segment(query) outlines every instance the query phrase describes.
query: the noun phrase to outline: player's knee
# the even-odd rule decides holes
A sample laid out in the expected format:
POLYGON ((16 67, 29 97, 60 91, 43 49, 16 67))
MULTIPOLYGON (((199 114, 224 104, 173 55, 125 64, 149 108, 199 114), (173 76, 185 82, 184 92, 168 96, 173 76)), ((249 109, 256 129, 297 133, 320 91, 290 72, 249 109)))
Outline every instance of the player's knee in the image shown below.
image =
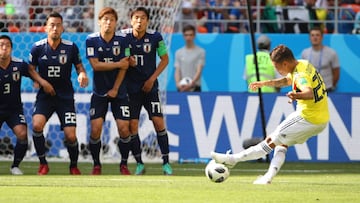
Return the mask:
POLYGON ((97 139, 99 139, 101 134, 102 128, 101 126, 96 125, 92 125, 91 128, 91 137, 96 140, 97 139))
POLYGON ((273 149, 278 145, 280 144, 276 144, 272 138, 268 136, 269 137, 266 137, 265 141, 268 145, 270 147, 273 149))
POLYGON ((164 121, 162 117, 154 117, 152 118, 154 127, 157 132, 160 131, 164 130, 165 128, 164 121))
POLYGON ((138 130, 138 123, 136 122, 130 122, 130 125, 129 126, 131 134, 137 134, 138 130))
POLYGON ((124 126, 120 128, 119 127, 118 132, 121 138, 125 138, 129 137, 130 133, 129 128, 128 128, 124 126))

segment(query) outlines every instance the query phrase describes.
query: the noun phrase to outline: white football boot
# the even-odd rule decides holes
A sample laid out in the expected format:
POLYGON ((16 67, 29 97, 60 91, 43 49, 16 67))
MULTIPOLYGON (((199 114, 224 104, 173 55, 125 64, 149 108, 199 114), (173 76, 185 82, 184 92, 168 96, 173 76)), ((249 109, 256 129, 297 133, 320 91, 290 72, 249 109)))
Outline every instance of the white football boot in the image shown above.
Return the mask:
POLYGON ((229 168, 233 168, 237 163, 234 158, 232 154, 230 154, 231 150, 229 150, 225 153, 227 154, 212 152, 211 151, 211 156, 215 161, 217 163, 223 164, 229 168))
POLYGON ((23 175, 23 173, 18 167, 14 167, 10 169, 10 171, 12 175, 23 175))
POLYGON ((266 185, 271 184, 271 179, 266 176, 259 176, 253 183, 253 184, 260 185, 266 185))

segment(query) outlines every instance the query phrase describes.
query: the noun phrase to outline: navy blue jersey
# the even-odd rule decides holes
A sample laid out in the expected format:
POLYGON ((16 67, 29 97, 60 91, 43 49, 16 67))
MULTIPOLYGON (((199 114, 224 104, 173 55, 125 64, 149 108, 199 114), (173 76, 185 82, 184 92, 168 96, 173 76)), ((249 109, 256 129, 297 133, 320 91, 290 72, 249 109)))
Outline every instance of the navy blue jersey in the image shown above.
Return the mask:
MULTIPOLYGON (((73 98, 74 92, 71 80, 72 67, 82 63, 79 52, 79 50, 76 44, 67 40, 62 39, 61 42, 54 51, 47 42, 46 38, 35 43, 32 48, 30 53, 29 60, 30 64, 38 67, 38 71, 41 77, 46 80, 52 85, 55 90, 57 96, 64 99, 73 98)), ((43 91, 43 87, 38 91, 38 96, 44 96, 47 94, 43 91)))
POLYGON ((17 58, 12 57, 9 65, 6 69, 0 68, 0 113, 11 112, 15 112, 14 110, 18 109, 22 109, 21 95, 21 76, 25 76, 29 77, 28 70, 28 64, 22 60, 17 58))
MULTIPOLYGON (((111 41, 107 42, 102 38, 99 32, 89 34, 86 40, 86 54, 87 58, 97 58, 101 62, 109 63, 116 62, 120 61, 123 57, 130 55, 125 53, 128 48, 129 44, 127 41, 126 35, 117 31, 111 41)), ((93 76, 93 93, 99 96, 105 96, 108 91, 113 88, 114 83, 118 75, 119 69, 114 69, 107 71, 94 71, 93 76)), ((119 98, 123 98, 127 96, 126 88, 126 84, 125 78, 119 89, 117 97, 119 98)))
MULTIPOLYGON (((143 38, 139 40, 132 35, 132 29, 126 29, 121 31, 126 33, 130 41, 130 54, 135 57, 137 63, 136 67, 129 67, 126 78, 128 82, 127 88, 129 93, 135 93, 141 91, 145 81, 150 78, 152 74, 156 71, 157 65, 157 55, 162 56, 167 53, 166 47, 162 37, 160 33, 152 30, 147 30, 143 38)), ((158 91, 158 81, 156 80, 153 87, 151 92, 158 91)))

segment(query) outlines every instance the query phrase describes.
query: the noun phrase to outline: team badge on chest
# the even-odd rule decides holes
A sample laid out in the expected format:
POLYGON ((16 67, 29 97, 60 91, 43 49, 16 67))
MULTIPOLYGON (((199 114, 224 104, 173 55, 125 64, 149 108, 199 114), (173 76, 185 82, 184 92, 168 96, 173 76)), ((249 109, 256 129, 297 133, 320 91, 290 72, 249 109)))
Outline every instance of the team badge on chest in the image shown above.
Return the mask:
POLYGON ((59 57, 59 63, 62 64, 66 64, 67 62, 67 55, 65 54, 60 54, 59 57))
POLYGON ((112 51, 113 49, 113 55, 118 56, 120 53, 120 46, 113 46, 112 51))
POLYGON ((20 77, 20 73, 21 72, 17 71, 12 73, 12 77, 13 81, 19 81, 20 77))
POLYGON ((144 43, 143 46, 143 51, 146 53, 150 53, 151 51, 151 43, 144 43))

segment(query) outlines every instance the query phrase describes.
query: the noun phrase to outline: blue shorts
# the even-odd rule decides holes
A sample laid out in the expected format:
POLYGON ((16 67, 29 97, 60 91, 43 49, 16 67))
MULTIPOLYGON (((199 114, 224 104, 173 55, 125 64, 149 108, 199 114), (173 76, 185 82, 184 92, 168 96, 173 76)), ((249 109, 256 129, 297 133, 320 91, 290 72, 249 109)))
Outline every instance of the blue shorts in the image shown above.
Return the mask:
POLYGON ((131 118, 134 119, 139 119, 142 106, 147 110, 150 119, 155 116, 162 117, 163 117, 162 108, 158 92, 149 92, 151 93, 138 92, 140 93, 130 94, 129 93, 131 118))
POLYGON ((6 113, 5 112, 1 112, 0 115, 0 129, 4 121, 5 122, 6 122, 8 126, 12 129, 16 126, 21 124, 22 125, 27 125, 25 117, 23 111, 23 109, 18 109, 18 110, 6 113))
POLYGON ((108 108, 109 102, 111 105, 111 110, 115 119, 126 120, 130 120, 130 118, 129 101, 127 97, 122 99, 117 98, 113 98, 103 97, 93 94, 92 93, 90 108, 90 120, 96 119, 101 117, 105 120, 106 113, 108 112, 108 108))
POLYGON ((37 114, 41 114, 45 116, 47 121, 50 118, 54 112, 56 112, 58 116, 59 120, 61 124, 61 130, 65 127, 72 126, 76 126, 76 115, 74 103, 74 99, 61 99, 55 96, 47 96, 45 97, 38 97, 35 103, 33 115, 37 114))

